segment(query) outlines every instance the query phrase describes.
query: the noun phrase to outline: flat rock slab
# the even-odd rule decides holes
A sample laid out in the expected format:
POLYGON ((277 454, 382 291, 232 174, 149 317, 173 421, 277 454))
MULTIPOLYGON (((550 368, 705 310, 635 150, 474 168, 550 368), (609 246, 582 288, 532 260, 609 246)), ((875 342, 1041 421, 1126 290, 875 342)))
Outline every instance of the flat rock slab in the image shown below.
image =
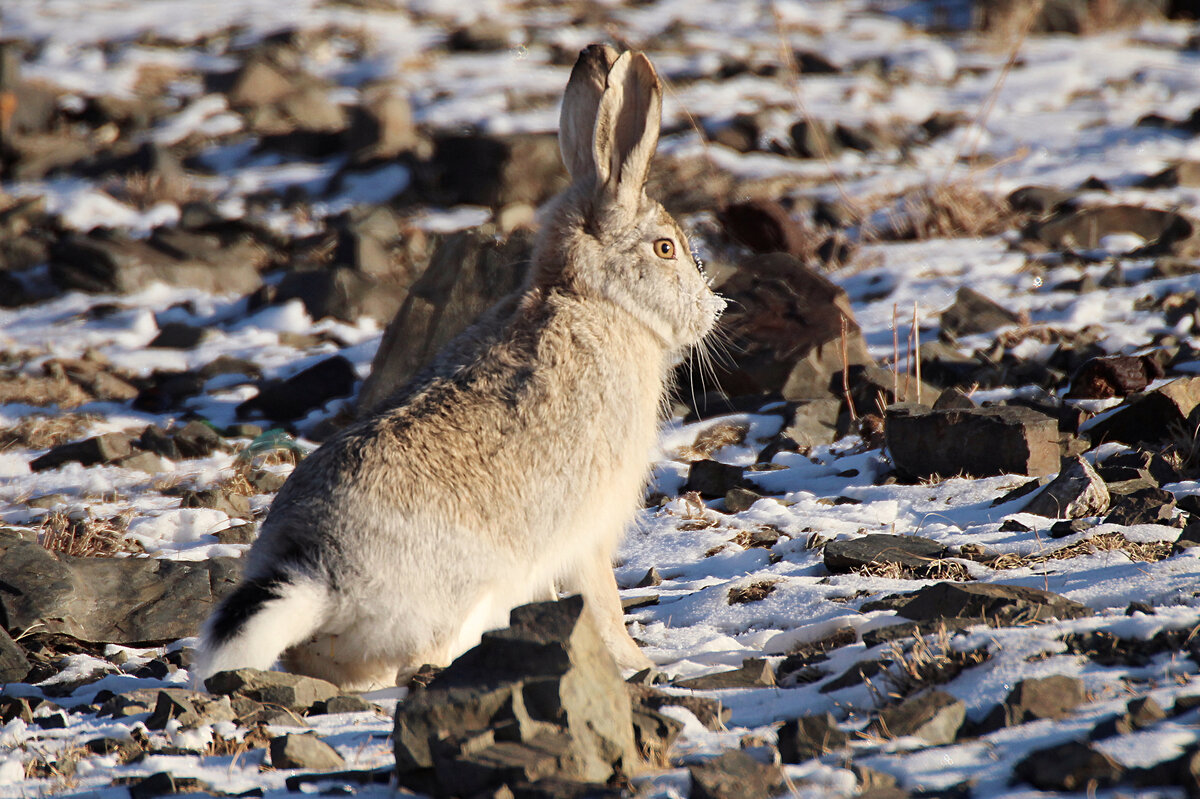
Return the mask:
POLYGON ((1008 697, 989 714, 980 725, 978 732, 986 732, 1042 719, 1057 720, 1064 718, 1085 701, 1086 694, 1083 682, 1077 678, 1061 675, 1052 675, 1044 678, 1030 678, 1023 680, 1009 693, 1008 697))
POLYGON ((731 750, 702 763, 688 767, 691 783, 690 799, 767 799, 780 795, 787 788, 782 769, 777 765, 769 765, 759 762, 745 752, 731 750))
POLYGON ((675 682, 674 686, 696 690, 719 690, 741 688, 769 687, 776 685, 775 674, 770 662, 763 658, 747 658, 741 668, 718 672, 675 682))
POLYGON ((893 565, 915 574, 924 574, 933 562, 944 558, 949 554, 946 547, 933 540, 917 536, 878 534, 871 534, 859 538, 830 541, 824 548, 824 564, 831 573, 846 573, 862 569, 893 565))
POLYGON ((1134 446, 1141 442, 1157 442, 1170 439, 1179 428, 1186 428, 1189 416, 1200 404, 1200 377, 1186 377, 1174 380, 1152 391, 1131 396, 1109 415, 1103 415, 1083 425, 1081 431, 1086 433, 1094 444, 1113 441, 1134 446))
POLYGON ((1064 458, 1058 475, 1029 501, 1023 509, 1024 512, 1055 519, 1074 519, 1100 515, 1108 509, 1110 501, 1109 491, 1104 481, 1084 458, 1077 456, 1071 458, 1064 458))
POLYGON ((887 446, 897 470, 916 478, 963 475, 980 477, 1004 474, 1045 475, 1058 471, 1060 462, 1059 431, 1056 419, 1024 407, 1010 406, 935 411, 927 407, 913 404, 898 404, 887 408, 885 426, 887 446))
POLYGON ((224 695, 240 695, 260 703, 279 706, 295 712, 306 711, 318 702, 327 702, 341 693, 332 683, 315 678, 286 672, 265 671, 247 668, 215 673, 205 681, 205 687, 212 693, 224 695))
POLYGON ((135 645, 169 642, 196 634, 216 603, 235 588, 243 564, 238 558, 215 558, 202 563, 144 558, 83 558, 50 551, 38 544, 0 533, 0 598, 6 614, 8 628, 24 630, 37 625, 42 632, 63 633, 83 641, 135 645))
POLYGON ((989 298, 966 286, 958 288, 954 303, 940 313, 941 328, 952 336, 966 335, 987 332, 1003 326, 1019 323, 1020 317, 989 298))
MULTIPOLYGON (((941 582, 895 599, 885 605, 895 609, 900 616, 918 621, 926 621, 944 618, 977 619, 983 622, 1007 626, 1016 624, 1055 619, 1072 619, 1090 616, 1094 613, 1090 608, 1049 591, 1029 587, 993 584, 941 582)), ((867 611, 872 603, 867 603, 862 610, 867 611)))

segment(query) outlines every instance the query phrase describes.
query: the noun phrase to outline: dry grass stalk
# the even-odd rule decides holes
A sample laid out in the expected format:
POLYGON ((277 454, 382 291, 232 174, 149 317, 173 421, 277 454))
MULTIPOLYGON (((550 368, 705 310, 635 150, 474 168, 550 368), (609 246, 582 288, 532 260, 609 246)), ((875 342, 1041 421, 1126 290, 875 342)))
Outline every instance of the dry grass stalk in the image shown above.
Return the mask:
POLYGON ((758 581, 747 586, 731 588, 728 593, 727 602, 731 605, 761 601, 774 592, 778 581, 771 579, 758 581))
POLYGON ((738 445, 744 442, 749 431, 749 424, 714 424, 699 432, 692 444, 681 448, 676 455, 677 460, 689 462, 711 458, 714 453, 726 446, 738 445))
POLYGON ((1009 553, 1004 554, 990 561, 986 565, 995 570, 1007 570, 1030 567, 1056 560, 1065 560, 1101 552, 1123 551, 1133 562, 1156 562, 1171 556, 1173 543, 1166 541, 1138 542, 1129 540, 1121 533, 1116 531, 1097 534, 1043 554, 1025 556, 1009 553))
POLYGON ((858 416, 850 390, 848 374, 849 370, 847 336, 847 321, 845 315, 840 315, 840 353, 842 369, 842 380, 843 396, 846 403, 850 417, 852 423, 857 420, 858 416))
POLYGON ((233 475, 217 482, 214 487, 229 493, 250 497, 255 496, 258 492, 248 480, 244 469, 235 469, 233 475))
POLYGON ((24 418, 14 426, 0 430, 0 451, 13 447, 19 447, 35 450, 48 449, 79 438, 99 417, 91 414, 64 413, 55 416, 33 415, 24 418))
POLYGON ((949 633, 944 626, 931 635, 918 637, 907 647, 900 641, 891 642, 889 656, 894 665, 882 675, 885 690, 884 696, 888 702, 897 701, 929 687, 949 682, 964 670, 984 662, 989 658, 990 654, 986 648, 977 649, 960 652, 951 647, 949 633))
POLYGON ((55 512, 48 515, 37 529, 38 540, 45 549, 77 557, 111 557, 120 552, 136 552, 139 548, 134 543, 125 539, 124 535, 134 514, 132 509, 107 519, 94 519, 72 520, 65 513, 55 512))

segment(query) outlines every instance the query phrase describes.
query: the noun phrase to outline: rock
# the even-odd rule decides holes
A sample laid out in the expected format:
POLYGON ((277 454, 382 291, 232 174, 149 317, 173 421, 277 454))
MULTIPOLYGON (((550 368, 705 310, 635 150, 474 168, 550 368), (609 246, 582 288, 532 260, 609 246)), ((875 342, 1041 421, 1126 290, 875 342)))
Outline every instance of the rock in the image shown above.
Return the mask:
POLYGON ((505 22, 492 17, 479 17, 475 21, 451 31, 447 39, 447 45, 451 50, 463 52, 488 52, 504 50, 509 47, 512 30, 505 22))
POLYGON ((1016 189, 1009 194, 1007 200, 1011 209, 1016 212, 1033 214, 1041 216, 1052 212, 1072 199, 1076 193, 1057 188, 1046 186, 1027 186, 1016 189))
POLYGON ((1119 716, 1100 722, 1093 730, 1090 736, 1091 740, 1101 740, 1119 735, 1125 735, 1151 727, 1167 718, 1167 712, 1150 696, 1142 696, 1129 701, 1125 712, 1119 716))
POLYGON ((988 332, 1004 326, 1020 323, 1020 317, 989 298, 966 286, 957 289, 955 301, 952 305, 940 312, 941 330, 953 336, 957 336, 988 332))
POLYGON ((873 679, 886 672, 892 661, 888 660, 863 660, 857 662, 840 675, 822 685, 819 689, 820 693, 829 693, 846 688, 856 686, 873 679))
POLYGON ((688 767, 691 783, 689 799, 770 799, 781 794, 788 786, 781 768, 777 765, 760 763, 748 754, 737 750, 729 750, 718 756, 688 767))
POLYGON ((211 786, 197 778, 174 776, 167 772, 158 772, 146 777, 137 777, 129 778, 128 791, 131 799, 151 799, 162 796, 169 796, 192 793, 206 793, 212 790, 211 786))
POLYGON ((1196 223, 1177 212, 1127 205, 1113 205, 1065 211, 1043 222, 1033 224, 1025 232, 1026 236, 1033 238, 1055 250, 1089 250, 1098 248, 1102 239, 1113 234, 1130 233, 1138 236, 1147 243, 1134 252, 1145 256, 1166 255, 1190 256, 1197 253, 1196 223))
MULTIPOLYGON (((1049 591, 1034 588, 996 584, 940 582, 903 596, 893 608, 902 617, 920 621, 948 618, 976 619, 1000 626, 1004 626, 1055 619, 1072 619, 1092 616, 1093 612, 1090 608, 1049 591)), ((864 612, 869 608, 869 603, 861 608, 864 612)))
POLYGON ((869 726, 870 731, 883 737, 894 738, 911 735, 921 738, 932 745, 941 745, 953 742, 965 719, 966 708, 963 702, 944 692, 933 690, 906 701, 898 706, 884 710, 869 726))
POLYGON ((690 464, 687 481, 681 490, 685 492, 698 492, 703 497, 709 499, 723 497, 733 489, 753 488, 752 484, 743 477, 743 467, 720 463, 710 459, 701 459, 690 464))
POLYGON ((219 242, 176 255, 155 246, 153 242, 126 238, 116 234, 105 235, 95 231, 88 234, 72 234, 59 238, 50 249, 50 277, 61 289, 105 293, 131 293, 157 281, 175 287, 200 289, 215 294, 252 292, 262 285, 259 268, 265 266, 268 255, 260 245, 249 240, 223 245, 219 242))
POLYGON ((225 442, 219 433, 210 425, 200 421, 192 420, 172 433, 172 440, 182 458, 202 458, 207 457, 218 451, 226 449, 225 442))
POLYGON ((180 508, 209 508, 222 511, 232 518, 249 518, 251 511, 250 503, 246 496, 225 490, 215 488, 206 490, 194 491, 188 490, 181 493, 180 508))
POLYGON ((258 395, 239 404, 236 409, 239 417, 257 413, 275 421, 290 421, 302 418, 311 411, 320 408, 331 399, 351 395, 358 377, 353 364, 343 356, 335 355, 307 368, 285 380, 263 386, 258 395))
POLYGON ((655 766, 665 767, 669 762, 668 753, 675 741, 685 728, 683 723, 664 714, 639 703, 632 705, 632 714, 636 745, 643 760, 655 766))
POLYGON ((358 408, 360 416, 369 413, 418 372, 452 339, 469 326, 487 310, 496 306, 492 313, 502 317, 507 307, 500 304, 520 287, 527 271, 531 240, 527 233, 516 233, 501 241, 477 229, 450 235, 433 253, 427 269, 411 289, 402 306, 385 330, 380 346, 373 360, 370 374, 359 393, 358 408))
POLYGON ((562 164, 556 135, 541 133, 525 133, 495 138, 476 134, 443 134, 435 137, 433 156, 426 170, 417 173, 418 191, 431 202, 442 205, 467 204, 498 208, 517 203, 539 206, 567 185, 567 175, 562 164))
POLYGON ((1150 383, 1164 375, 1161 364, 1149 356, 1135 356, 1117 355, 1093 358, 1085 362, 1072 377, 1070 387, 1064 398, 1071 399, 1102 399, 1126 395, 1142 391, 1150 383))
POLYGON ((1119 495, 1114 499, 1111 510, 1104 520, 1107 523, 1123 525, 1148 524, 1158 524, 1171 525, 1175 515, 1175 497, 1169 492, 1154 486, 1140 489, 1127 494, 1119 495))
POLYGON ((1043 678, 1028 678, 1021 681, 1009 694, 1002 704, 998 705, 985 719, 977 732, 984 733, 1043 719, 1058 720, 1066 717, 1077 707, 1086 701, 1086 693, 1083 683, 1080 679, 1063 675, 1053 675, 1043 678))
POLYGON ((1045 475, 1058 471, 1060 458, 1058 425, 1056 420, 1033 410, 1017 406, 1001 406, 973 409, 935 411, 914 404, 899 404, 887 408, 885 427, 887 447, 898 470, 913 477, 968 475, 979 477, 1003 474, 1045 475))
POLYGON ((378 707, 369 701, 358 696, 350 695, 338 695, 324 702, 315 702, 310 714, 335 714, 355 712, 374 712, 378 707))
POLYGON ((150 729, 159 730, 164 729, 170 720, 177 720, 182 727, 193 728, 200 725, 235 720, 237 716, 230 703, 229 698, 224 696, 216 698, 206 693, 179 688, 159 689, 154 699, 154 710, 145 725, 150 729))
POLYGON ((840 154, 843 148, 839 140, 835 137, 832 126, 827 122, 804 119, 793 124, 789 130, 792 145, 797 157, 807 159, 834 157, 840 154))
POLYGON ((932 564, 948 556, 950 551, 944 546, 930 539, 915 536, 884 534, 872 534, 852 539, 839 539, 831 541, 824 547, 823 559, 825 567, 831 572, 837 574, 867 569, 876 569, 891 565, 899 567, 902 571, 917 575, 927 574, 932 564))
POLYGON ((728 205, 717 214, 718 218, 728 236, 757 253, 784 252, 800 258, 811 249, 810 241, 815 234, 798 221, 776 200, 766 199, 753 199, 728 205))
POLYGON ((1107 788, 1119 782, 1126 770, 1109 756, 1082 742, 1074 741, 1032 752, 1014 767, 1016 777, 1043 791, 1078 791, 1107 788))
MULTIPOLYGON (((720 285, 721 293, 732 301, 722 318, 722 329, 730 335, 730 357, 717 364, 714 378, 717 388, 730 397, 780 393, 785 400, 828 399, 833 376, 847 365, 872 363, 845 291, 789 254, 775 253, 751 257, 720 285), (844 321, 847 342, 845 365, 842 356, 841 339, 844 321)), ((691 379, 685 363, 678 375, 684 387, 691 379)))
POLYGON ((1055 522, 1050 528, 1050 537, 1056 539, 1063 538, 1090 530, 1093 524, 1083 519, 1072 519, 1055 522))
MULTIPOLYGON (((0 684, 15 683, 23 681, 30 671, 31 665, 27 659, 23 650, 9 635, 6 631, 0 628, 0 684)), ((11 718, 2 718, 2 722, 7 723, 11 718)))
POLYGON ((238 558, 215 558, 207 561, 191 562, 156 559, 75 557, 47 550, 39 545, 0 533, 0 596, 8 628, 27 629, 37 625, 45 632, 63 633, 83 641, 136 645, 157 644, 195 635, 218 601, 235 588, 242 563, 238 558))
POLYGON ((81 441, 61 445, 53 448, 49 452, 30 461, 30 468, 35 472, 56 468, 68 462, 77 462, 87 466, 112 462, 132 454, 132 438, 125 433, 108 433, 81 441))
POLYGON ((143 431, 136 443, 138 447, 145 451, 158 455, 171 460, 179 460, 182 456, 175 440, 162 429, 154 425, 148 425, 143 431))
POLYGON ((201 343, 208 334, 207 329, 179 322, 170 322, 161 326, 159 334, 146 346, 152 348, 179 349, 192 349, 201 343))
POLYGON ((635 706, 643 706, 659 712, 664 706, 674 706, 682 708, 692 713, 707 730, 722 730, 731 717, 731 710, 718 700, 694 695, 685 695, 667 694, 646 685, 629 684, 628 688, 633 698, 635 706))
POLYGON ((898 378, 892 370, 868 364, 850 366, 843 380, 842 370, 838 370, 832 377, 829 387, 830 392, 844 399, 847 386, 856 411, 860 416, 879 413, 894 403, 927 400, 937 396, 938 390, 924 381, 920 382, 902 376, 898 378))
POLYGON ((326 701, 339 694, 337 687, 327 681, 292 673, 243 668, 214 674, 205 681, 205 687, 214 694, 243 696, 258 703, 276 705, 295 712, 305 712, 317 702, 326 701))
POLYGON ((1154 189, 1184 187, 1200 187, 1200 162, 1194 161, 1181 161, 1167 167, 1159 172, 1140 180, 1137 185, 1141 187, 1154 189))
POLYGON ((783 762, 797 764, 842 748, 849 744, 849 736, 838 727, 831 713, 826 713, 821 715, 805 716, 785 722, 778 732, 778 748, 783 762))
POLYGON ((339 769, 345 766, 345 760, 330 746, 313 734, 289 734, 272 738, 269 743, 269 749, 272 766, 277 769, 304 769, 327 770, 339 769))
POLYGON ((1109 441, 1116 441, 1134 446, 1142 442, 1154 443, 1170 439, 1180 427, 1186 428, 1188 417, 1200 404, 1200 377, 1183 377, 1172 381, 1154 390, 1128 397, 1124 403, 1108 415, 1102 415, 1085 423, 1080 429, 1096 444, 1109 441))
POLYGON ((401 785, 432 780, 438 791, 469 796, 515 778, 530 781, 552 775, 569 780, 606 782, 618 767, 624 774, 635 773, 640 759, 634 740, 630 693, 578 595, 556 602, 544 602, 513 609, 510 628, 485 633, 479 645, 466 653, 397 707, 394 738, 397 774, 401 785))
POLYGON ((86 359, 55 359, 46 363, 45 368, 50 376, 57 377, 60 370, 63 376, 87 392, 96 400, 121 402, 137 397, 138 390, 126 380, 112 373, 105 368, 108 364, 100 363, 86 359))
POLYGON ((953 410, 972 409, 980 406, 972 399, 959 387, 953 386, 939 393, 932 406, 933 410, 953 410))
POLYGON ((765 658, 747 658, 739 669, 723 671, 683 680, 678 680, 673 683, 676 687, 698 690, 718 690, 772 686, 776 684, 774 669, 765 658))
POLYGON ((763 497, 754 491, 740 487, 735 487, 726 492, 724 499, 726 511, 730 513, 739 513, 748 510, 753 504, 763 497))
POLYGON ((232 84, 225 90, 231 107, 243 109, 270 105, 280 101, 295 90, 294 75, 289 74, 289 70, 273 62, 270 58, 256 54, 246 61, 232 76, 232 84))
MULTIPOLYGON (((1183 479, 1178 469, 1159 453, 1142 450, 1135 450, 1110 456, 1097 464, 1096 472, 1109 486, 1112 492, 1118 486, 1145 483, 1136 487, 1158 487, 1162 484, 1177 482, 1183 479)), ((1193 510, 1185 506, 1184 497, 1179 500, 1179 507, 1183 510, 1200 513, 1200 503, 1193 510)), ((1129 493, 1127 490, 1119 493, 1129 493)))
POLYGON ((349 123, 345 136, 346 147, 353 152, 355 161, 368 161, 376 159, 392 159, 415 148, 420 141, 413 118, 411 105, 407 97, 388 89, 372 93, 352 109, 349 123))
POLYGON ((1056 519, 1074 519, 1100 515, 1109 508, 1110 496, 1105 483, 1087 461, 1079 456, 1063 459, 1058 475, 1025 505, 1023 512, 1056 519))
POLYGON ((838 438, 838 421, 843 399, 832 397, 826 398, 801 401, 788 406, 789 413, 785 417, 784 427, 780 434, 801 446, 815 446, 832 443, 838 438))

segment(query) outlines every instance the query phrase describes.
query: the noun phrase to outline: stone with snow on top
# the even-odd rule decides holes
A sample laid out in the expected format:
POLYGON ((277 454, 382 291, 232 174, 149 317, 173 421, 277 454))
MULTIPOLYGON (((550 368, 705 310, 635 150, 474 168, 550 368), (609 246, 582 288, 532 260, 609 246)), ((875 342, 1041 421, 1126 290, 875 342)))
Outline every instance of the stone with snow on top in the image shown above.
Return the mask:
POLYGON ((1110 495, 1106 485, 1088 461, 1079 456, 1063 459, 1058 475, 1025 505, 1023 512, 1055 519, 1074 519, 1100 515, 1109 508, 1110 495))
POLYGON ((982 477, 1002 474, 1045 475, 1058 471, 1060 457, 1059 434, 1057 420, 1031 409, 1017 406, 1000 406, 972 409, 934 411, 925 406, 912 404, 898 404, 887 408, 885 422, 887 447, 898 471, 915 478, 963 475, 982 477))

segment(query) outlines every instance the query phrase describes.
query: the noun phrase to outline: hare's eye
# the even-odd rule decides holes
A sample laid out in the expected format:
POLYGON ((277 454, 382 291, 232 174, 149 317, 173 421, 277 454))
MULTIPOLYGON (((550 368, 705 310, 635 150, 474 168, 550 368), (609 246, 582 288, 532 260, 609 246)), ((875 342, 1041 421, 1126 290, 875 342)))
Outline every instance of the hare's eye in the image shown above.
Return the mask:
POLYGON ((657 240, 653 244, 653 248, 656 255, 661 258, 666 259, 673 259, 677 256, 674 242, 668 238, 662 238, 657 240))

